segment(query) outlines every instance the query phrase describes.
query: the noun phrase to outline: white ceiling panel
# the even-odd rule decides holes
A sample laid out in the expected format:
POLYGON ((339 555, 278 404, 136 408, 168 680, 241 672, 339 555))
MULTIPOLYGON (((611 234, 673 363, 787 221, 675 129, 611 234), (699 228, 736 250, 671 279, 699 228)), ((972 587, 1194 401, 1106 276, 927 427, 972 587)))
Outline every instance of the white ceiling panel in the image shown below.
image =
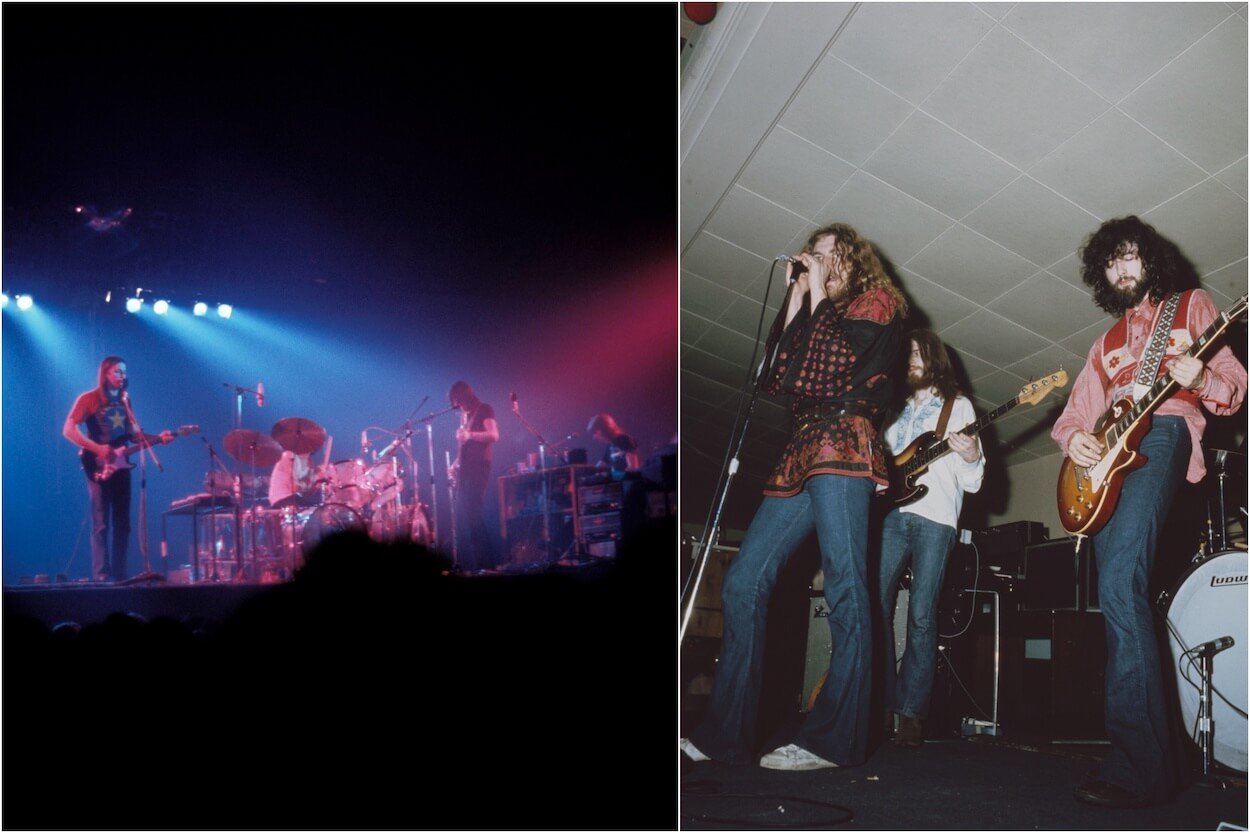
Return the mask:
POLYGON ((961 365, 967 376, 968 380, 973 381, 979 378, 990 374, 1000 369, 996 366, 968 353, 963 353, 948 347, 948 353, 954 363, 961 365))
POLYGON ((1036 266, 981 235, 957 225, 945 232, 928 247, 907 263, 907 268, 931 281, 950 286, 968 299, 984 305, 1016 286, 1038 270, 1036 266), (957 285, 946 282, 958 274, 957 285))
POLYGON ((1247 158, 1243 158, 1216 174, 1216 178, 1244 199, 1248 198, 1247 179, 1247 158))
POLYGON ((1079 240, 1098 226, 1099 220, 1088 212, 1066 200, 1029 177, 1020 177, 963 220, 964 224, 1034 263, 1045 266, 1054 263, 1074 250, 1079 240))
MULTIPOLYGON (((1071 383, 1083 365, 1084 358, 1062 347, 1052 344, 1025 359, 1010 365, 1006 368, 1009 372, 1031 381, 1047 376, 1061 369, 1068 372, 1071 383)), ((1053 401, 1055 394, 1051 393, 1045 401, 1053 401)), ((1064 390, 1061 398, 1066 399, 1069 388, 1064 390)))
POLYGON ((782 115, 780 125, 856 166, 860 165, 913 109, 912 105, 834 57, 829 55, 807 80, 798 95, 782 115))
POLYGON ((809 224, 804 218, 740 186, 736 186, 719 206, 706 225, 707 231, 768 260, 788 250, 787 245, 796 234, 809 224))
POLYGON ((943 339, 959 350, 966 350, 981 358, 991 361, 1003 367, 1027 357, 1047 346, 1049 342, 993 312, 980 310, 942 333, 943 339))
POLYGON ((1202 285, 1213 293, 1213 298, 1218 306, 1222 309, 1228 306, 1234 301, 1247 293, 1247 261, 1244 259, 1240 261, 1208 275, 1203 276, 1202 285))
POLYGON ((682 357, 682 369, 696 374, 735 390, 740 389, 746 377, 745 368, 736 365, 717 356, 710 354, 699 348, 695 347, 687 351, 682 357))
POLYGON ((983 2, 973 4, 981 11, 996 20, 1002 20, 1012 9, 1017 4, 1012 2, 992 3, 994 2, 983 2))
POLYGON ((1003 28, 997 26, 935 91, 924 105, 925 111, 997 155, 1025 169, 1075 133, 1109 106, 1106 101, 1003 28))
POLYGON ((1234 16, 1171 63, 1126 99, 1120 108, 1207 171, 1216 171, 1245 155, 1247 124, 1246 21, 1234 16))
POLYGON ((718 357, 742 369, 741 375, 744 379, 747 368, 754 367, 762 355, 762 347, 752 362, 752 355, 755 344, 754 339, 717 324, 712 324, 694 346, 698 349, 718 357))
POLYGON ((1043 337, 1057 342, 1104 318, 1104 314, 1089 302, 1089 294, 1046 272, 1041 272, 1030 277, 1018 286, 988 304, 989 309, 1043 337))
POLYGON ((761 327, 761 310, 763 310, 761 341, 766 340, 771 326, 778 313, 778 309, 774 307, 763 307, 758 299, 751 299, 747 297, 740 297, 718 318, 716 323, 729 328, 742 335, 752 338, 761 327))
POLYGON ((766 273, 770 265, 769 259, 747 251, 713 235, 703 232, 698 235, 681 257, 681 269, 715 282, 722 287, 733 290, 743 290, 762 274, 766 273))
MULTIPOLYGON (((1077 253, 1079 248, 1089 236, 1088 232, 1073 243, 1071 253, 1048 267, 1047 271, 1083 292, 1089 292, 1088 287, 1084 284, 1081 274, 1082 265, 1077 253)), ((1091 226, 1089 232, 1095 231, 1097 226, 1091 226)))
POLYGON ((1005 371, 1000 370, 972 382, 973 391, 977 397, 987 403, 987 409, 997 407, 1014 397, 1027 380, 1005 371))
POLYGON ((865 3, 857 11, 833 49, 834 54, 910 102, 920 104, 936 87, 993 26, 993 20, 971 4, 941 3, 865 3))
POLYGON ((975 312, 979 307, 970 301, 907 269, 899 269, 899 282, 912 307, 909 313, 908 322, 909 326, 919 326, 923 320, 925 327, 939 333, 975 312))
POLYGON ((1139 214, 1206 177, 1200 169, 1120 112, 1112 111, 1102 116, 1030 170, 1030 175, 1072 200, 1086 210, 1103 219, 1135 213, 1139 214))
POLYGON ((1019 172, 984 149, 923 113, 917 112, 910 117, 883 145, 863 168, 869 172, 927 204, 955 218, 962 217, 1010 182, 1019 172))
POLYGON ((1113 103, 1117 102, 1228 16, 1229 10, 1220 3, 1073 3, 1025 2, 1017 4, 1003 20, 1003 25, 1113 103))
POLYGON ((679 290, 683 299, 682 309, 709 321, 714 321, 740 296, 717 283, 700 277, 682 269, 679 273, 679 290))
MULTIPOLYGON (((1090 326, 1061 341, 1060 345, 1077 355, 1082 356, 1082 364, 1095 340, 1101 336, 1109 327, 1109 321, 1104 321, 1090 326)), ((1089 302, 1092 306, 1092 295, 1089 302)))
POLYGON ((895 264, 904 263, 929 242, 953 224, 951 219, 896 188, 860 170, 855 174, 841 190, 825 215, 826 219, 848 222, 877 246, 881 254, 895 264))
POLYGON ((706 319, 686 310, 681 310, 679 319, 680 343, 688 345, 695 343, 704 333, 711 322, 706 319))
POLYGON ((1216 270, 1245 257, 1247 253, 1246 203, 1216 181, 1209 180, 1143 216, 1145 220, 1179 245, 1188 258, 1198 267, 1199 275, 1216 270))
POLYGON ((802 138, 784 129, 777 129, 772 132, 753 158, 738 181, 748 189, 804 217, 815 217, 841 185, 854 173, 855 168, 802 138))
POLYGON ((736 396, 737 391, 726 386, 711 381, 695 373, 685 371, 681 372, 681 393, 682 399, 692 398, 701 402, 720 407, 727 405, 736 396))

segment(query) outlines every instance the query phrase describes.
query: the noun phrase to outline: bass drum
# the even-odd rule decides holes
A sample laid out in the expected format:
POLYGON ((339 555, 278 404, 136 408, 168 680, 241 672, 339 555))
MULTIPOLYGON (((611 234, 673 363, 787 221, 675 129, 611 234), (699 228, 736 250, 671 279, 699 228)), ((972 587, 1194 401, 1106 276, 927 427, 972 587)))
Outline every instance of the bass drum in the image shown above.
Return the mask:
POLYGON ((300 538, 300 551, 305 559, 327 536, 345 532, 367 533, 367 526, 362 516, 352 507, 345 504, 328 503, 318 508, 301 514, 303 520, 300 538))
POLYGON ((1243 772, 1247 771, 1247 553, 1238 549, 1214 554, 1190 568, 1171 593, 1164 597, 1171 653, 1178 678, 1178 691, 1185 732, 1196 740, 1201 684, 1199 660, 1187 654, 1193 647, 1230 635, 1234 641, 1232 647, 1217 653, 1212 660, 1212 714, 1214 725, 1213 759, 1223 766, 1243 772))

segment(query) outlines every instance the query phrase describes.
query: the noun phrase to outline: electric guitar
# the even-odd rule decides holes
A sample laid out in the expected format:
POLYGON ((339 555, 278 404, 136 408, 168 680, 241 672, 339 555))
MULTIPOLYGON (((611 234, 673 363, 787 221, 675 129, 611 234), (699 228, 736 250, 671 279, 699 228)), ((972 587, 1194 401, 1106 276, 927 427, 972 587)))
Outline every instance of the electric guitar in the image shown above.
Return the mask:
MULTIPOLYGON (((927 431, 919 436, 905 449, 893 458, 888 467, 890 482, 888 490, 877 495, 883 495, 896 506, 904 506, 916 502, 925 496, 929 490, 927 485, 916 483, 917 479, 928 470, 930 464, 951 451, 948 440, 937 437, 935 431, 927 431)), ((957 432, 970 437, 974 436, 993 422, 1020 404, 1037 404, 1052 390, 1064 387, 1069 379, 1067 373, 1062 369, 1039 380, 1031 382, 1020 389, 1016 396, 957 432)))
MULTIPOLYGON (((1165 371, 1151 386, 1136 404, 1128 397, 1117 401, 1097 422, 1091 433, 1107 448, 1100 462, 1088 468, 1075 464, 1070 457, 1065 457, 1061 465, 1057 487, 1058 510, 1061 523, 1071 535, 1091 536, 1100 531, 1114 513, 1124 477, 1147 462, 1147 458, 1137 452, 1142 439, 1150 428, 1150 415, 1173 391, 1177 384, 1165 371)), ((1246 313, 1247 296, 1243 296, 1218 317, 1192 344, 1186 355, 1201 359, 1215 340, 1238 318, 1246 313)))
MULTIPOLYGON (((118 471, 131 469, 135 467, 128 457, 140 450, 144 444, 138 443, 127 446, 124 438, 119 438, 106 455, 101 457, 86 449, 82 449, 79 454, 83 469, 87 476, 99 482, 105 481, 118 471)), ((185 425, 173 432, 175 438, 199 432, 199 425, 185 425)))

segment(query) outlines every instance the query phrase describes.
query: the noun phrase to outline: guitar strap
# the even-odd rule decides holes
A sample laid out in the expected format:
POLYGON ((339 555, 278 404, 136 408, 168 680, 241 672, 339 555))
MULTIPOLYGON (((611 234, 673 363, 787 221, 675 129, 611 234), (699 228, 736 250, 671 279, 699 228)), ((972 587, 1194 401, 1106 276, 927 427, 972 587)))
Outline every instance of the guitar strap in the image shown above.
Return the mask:
POLYGON ((942 439, 945 435, 945 430, 953 409, 954 396, 945 400, 943 404, 935 430, 935 435, 938 439, 942 439))
POLYGON ((1138 372, 1134 382, 1133 395, 1134 401, 1139 401, 1156 379, 1167 345, 1168 339, 1181 298, 1181 293, 1172 293, 1165 301, 1160 309, 1150 341, 1140 361, 1138 372))

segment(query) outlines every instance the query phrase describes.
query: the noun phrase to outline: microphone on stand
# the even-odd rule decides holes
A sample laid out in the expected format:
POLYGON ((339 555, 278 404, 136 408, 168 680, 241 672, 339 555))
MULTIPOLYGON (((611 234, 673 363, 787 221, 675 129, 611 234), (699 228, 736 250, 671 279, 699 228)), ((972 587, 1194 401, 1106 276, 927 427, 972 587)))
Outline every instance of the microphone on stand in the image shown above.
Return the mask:
POLYGON ((1225 636, 1220 638, 1203 643, 1191 649, 1189 653, 1201 655, 1213 655, 1234 646, 1234 639, 1230 636, 1225 636))
POLYGON ((256 393, 258 407, 264 407, 265 401, 265 394, 263 381, 258 382, 256 393))
POLYGON ((361 455, 365 456, 369 447, 369 443, 367 433, 367 429, 361 431, 361 455))

